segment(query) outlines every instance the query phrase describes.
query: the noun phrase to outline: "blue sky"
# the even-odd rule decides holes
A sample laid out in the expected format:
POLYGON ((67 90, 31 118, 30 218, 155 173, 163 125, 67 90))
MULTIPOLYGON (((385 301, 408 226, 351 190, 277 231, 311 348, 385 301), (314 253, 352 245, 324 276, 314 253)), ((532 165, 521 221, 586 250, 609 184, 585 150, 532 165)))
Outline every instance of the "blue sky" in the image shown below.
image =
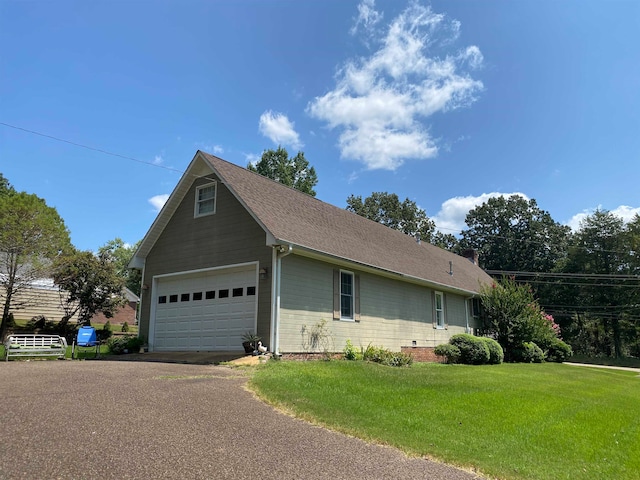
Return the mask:
POLYGON ((349 194, 366 196, 375 191, 393 192, 416 201, 445 233, 455 233, 464 227, 464 214, 493 195, 519 193, 535 199, 557 221, 575 226, 582 216, 598 207, 629 217, 640 210, 640 5, 636 0, 458 0, 423 2, 398 0, 252 1, 26 1, 0 0, 0 171, 17 189, 40 195, 63 216, 77 248, 94 250, 117 236, 131 244, 142 238, 198 148, 245 167, 266 149, 282 144, 294 155, 300 148, 318 172, 317 198, 344 208, 349 194), (120 155, 115 156, 37 135, 27 130, 120 155))

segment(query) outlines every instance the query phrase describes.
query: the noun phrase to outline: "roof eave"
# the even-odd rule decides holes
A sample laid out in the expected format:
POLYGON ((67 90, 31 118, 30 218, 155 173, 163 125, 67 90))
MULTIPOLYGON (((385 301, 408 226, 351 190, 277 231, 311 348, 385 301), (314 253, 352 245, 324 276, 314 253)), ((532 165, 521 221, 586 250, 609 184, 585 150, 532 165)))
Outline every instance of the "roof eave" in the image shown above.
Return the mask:
POLYGON ((289 245, 293 247, 293 252, 306 257, 324 261, 330 260, 336 265, 354 268, 355 267, 368 272, 387 277, 440 290, 459 294, 470 297, 479 295, 479 292, 458 287, 410 275, 404 273, 357 261, 352 259, 340 257, 330 253, 321 251, 281 239, 277 239, 273 245, 289 245))

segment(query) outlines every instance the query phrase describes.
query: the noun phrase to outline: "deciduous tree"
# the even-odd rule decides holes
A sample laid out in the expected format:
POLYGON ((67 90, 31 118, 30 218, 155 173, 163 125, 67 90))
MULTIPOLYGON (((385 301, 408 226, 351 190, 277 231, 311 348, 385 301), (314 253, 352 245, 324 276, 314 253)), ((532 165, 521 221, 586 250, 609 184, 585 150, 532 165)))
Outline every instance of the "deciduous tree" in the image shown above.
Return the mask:
POLYGON ((247 168, 264 176, 312 196, 316 195, 314 188, 318 183, 316 171, 309 163, 306 159, 303 152, 301 150, 291 159, 286 149, 280 146, 275 150, 270 149, 264 151, 260 160, 254 165, 249 163, 247 168))
POLYGON ((465 222, 468 228, 463 231, 459 247, 476 249, 479 253, 481 267, 490 270, 540 272, 552 271, 556 264, 566 253, 567 240, 571 229, 554 221, 549 213, 539 208, 534 199, 528 200, 516 194, 509 197, 494 197, 469 212, 466 217, 465 222))
POLYGON ((61 330, 64 330, 69 319, 78 313, 78 324, 87 324, 95 313, 102 312, 107 318, 111 318, 118 307, 124 303, 123 293, 124 279, 118 275, 116 266, 108 253, 96 255, 89 251, 75 251, 58 258, 55 265, 54 282, 60 288, 61 296, 61 304, 65 311, 65 315, 61 323, 61 330))
POLYGON ((435 229, 435 223, 428 218, 425 211, 417 206, 416 202, 407 198, 401 202, 397 194, 384 192, 374 192, 363 200, 361 196, 350 195, 347 199, 347 205, 346 209, 359 215, 405 233, 412 236, 419 236, 422 241, 431 242, 435 229))
POLYGON ((140 297, 141 289, 141 270, 128 268, 128 264, 138 248, 140 241, 133 245, 126 244, 122 239, 118 237, 109 241, 98 250, 98 255, 106 255, 110 257, 116 269, 118 275, 124 278, 125 286, 135 294, 140 297))

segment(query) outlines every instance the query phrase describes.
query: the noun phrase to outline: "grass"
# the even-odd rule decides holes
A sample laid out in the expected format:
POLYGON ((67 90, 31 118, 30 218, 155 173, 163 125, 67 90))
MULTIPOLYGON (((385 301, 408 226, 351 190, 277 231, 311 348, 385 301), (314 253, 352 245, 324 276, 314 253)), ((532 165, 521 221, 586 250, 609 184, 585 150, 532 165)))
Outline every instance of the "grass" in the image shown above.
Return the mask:
POLYGON ((430 364, 417 364, 410 368, 399 369, 361 362, 334 361, 330 362, 270 362, 257 370, 251 380, 252 388, 265 400, 303 418, 364 439, 394 446, 410 454, 434 458, 463 467, 476 469, 486 475, 504 479, 637 479, 640 465, 640 378, 633 372, 577 367, 558 364, 506 364, 495 366, 473 366, 430 364))

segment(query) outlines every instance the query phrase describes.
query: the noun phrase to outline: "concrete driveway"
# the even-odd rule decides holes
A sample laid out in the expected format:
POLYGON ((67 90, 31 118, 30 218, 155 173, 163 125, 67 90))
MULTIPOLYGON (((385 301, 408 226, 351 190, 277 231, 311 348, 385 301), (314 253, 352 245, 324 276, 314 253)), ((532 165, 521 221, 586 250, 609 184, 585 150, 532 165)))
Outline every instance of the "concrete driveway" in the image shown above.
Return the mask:
POLYGON ((0 429, 0 479, 42 479, 238 479, 249 478, 272 479, 401 479, 466 480, 480 477, 451 467, 421 459, 410 459, 394 449, 374 445, 303 422, 277 412, 256 399, 244 387, 247 379, 240 370, 222 366, 137 362, 89 361, 0 361, 0 429))

